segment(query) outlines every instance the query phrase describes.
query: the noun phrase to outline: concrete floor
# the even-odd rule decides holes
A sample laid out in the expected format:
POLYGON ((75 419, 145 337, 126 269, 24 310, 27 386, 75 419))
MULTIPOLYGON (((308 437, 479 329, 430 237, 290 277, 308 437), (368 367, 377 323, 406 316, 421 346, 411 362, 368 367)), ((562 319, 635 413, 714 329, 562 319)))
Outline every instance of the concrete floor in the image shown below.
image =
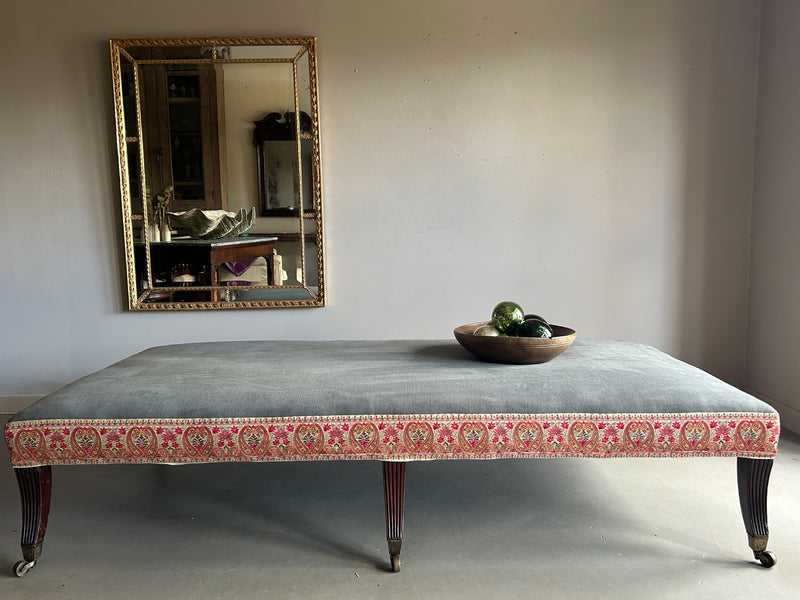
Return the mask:
MULTIPOLYGON (((235 599, 487 598, 491 599, 582 598, 595 600, 628 598, 791 599, 800 598, 800 509, 800 437, 784 431, 769 488, 770 547, 779 559, 774 569, 764 569, 752 560, 738 507, 735 459, 668 459, 445 461, 412 463, 408 466, 403 570, 389 573, 385 539, 380 464, 373 462, 242 464, 171 467, 157 466, 54 467, 53 501, 43 555, 35 569, 22 579, 11 576, 11 567, 19 558, 19 501, 12 469, 0 468, 0 599, 235 599)), ((7 450, 1 446, 0 464, 8 464, 7 450)))

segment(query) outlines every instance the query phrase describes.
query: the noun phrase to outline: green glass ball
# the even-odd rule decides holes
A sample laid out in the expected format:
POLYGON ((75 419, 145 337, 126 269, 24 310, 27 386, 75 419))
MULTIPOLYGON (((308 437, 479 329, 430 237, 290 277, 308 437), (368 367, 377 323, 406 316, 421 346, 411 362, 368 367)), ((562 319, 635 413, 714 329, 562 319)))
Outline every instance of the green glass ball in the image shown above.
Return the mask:
POLYGON ((517 331, 516 335, 520 337, 552 338, 553 334, 551 327, 546 323, 537 319, 527 319, 517 327, 517 331))
POLYGON ((548 325, 548 321, 539 315, 537 314, 527 314, 525 315, 524 316, 524 320, 534 319, 538 319, 538 320, 543 322, 548 325))
POLYGON ((509 301, 503 301, 496 305, 492 313, 492 325, 501 333, 509 335, 515 335, 516 328, 524 321, 524 312, 521 307, 517 303, 509 301))
MULTIPOLYGON (((543 318, 536 315, 526 315, 524 321, 530 321, 537 322, 545 326, 550 333, 550 337, 554 336, 554 332, 552 326, 543 318)), ((530 325, 528 327, 532 329, 533 325, 530 325)))

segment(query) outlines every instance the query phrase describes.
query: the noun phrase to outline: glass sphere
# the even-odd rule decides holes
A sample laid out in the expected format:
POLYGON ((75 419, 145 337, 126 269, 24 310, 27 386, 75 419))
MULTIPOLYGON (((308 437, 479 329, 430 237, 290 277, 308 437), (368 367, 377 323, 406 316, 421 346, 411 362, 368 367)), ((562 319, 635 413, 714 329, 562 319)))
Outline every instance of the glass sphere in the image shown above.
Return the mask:
POLYGON ((502 334, 511 335, 515 335, 515 330, 524 320, 524 312, 518 303, 510 301, 503 301, 496 305, 492 313, 492 325, 502 334))
POLYGON ((477 328, 473 331, 473 335, 480 336, 492 336, 492 337, 500 335, 500 332, 492 325, 486 324, 488 325, 483 325, 477 328))
POLYGON ((546 323, 537 319, 527 319, 517 327, 517 336, 521 337, 552 338, 553 333, 551 327, 546 323))

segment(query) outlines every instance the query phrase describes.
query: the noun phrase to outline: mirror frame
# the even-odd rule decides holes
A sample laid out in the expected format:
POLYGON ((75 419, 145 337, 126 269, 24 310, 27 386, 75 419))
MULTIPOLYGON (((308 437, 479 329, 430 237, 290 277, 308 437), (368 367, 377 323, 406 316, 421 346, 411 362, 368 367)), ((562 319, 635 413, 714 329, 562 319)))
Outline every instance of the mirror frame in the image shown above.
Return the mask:
MULTIPOLYGON (((123 238, 127 280, 128 306, 130 310, 156 311, 267 308, 321 307, 326 305, 324 261, 323 210, 322 194, 319 109, 316 37, 310 36, 292 37, 219 37, 110 39, 110 46, 123 228, 123 238), (293 64, 295 110, 299 112, 297 60, 307 53, 309 74, 308 79, 310 105, 304 109, 310 115, 312 147, 311 162, 313 205, 315 231, 311 234, 305 232, 303 224, 309 217, 300 210, 298 238, 302 265, 302 279, 299 286, 251 286, 238 289, 290 289, 305 290, 309 295, 309 299, 227 300, 214 300, 220 291, 231 289, 225 286, 196 285, 191 287, 192 292, 209 292, 209 301, 171 302, 146 301, 153 289, 164 291, 187 291, 186 287, 177 288, 165 286, 151 287, 141 292, 137 289, 137 280, 134 250, 134 220, 141 220, 143 230, 147 232, 148 218, 145 166, 143 155, 141 108, 142 94, 140 78, 135 74, 135 99, 137 131, 131 136, 126 131, 126 119, 123 92, 122 61, 127 61, 136 66, 138 62, 126 49, 143 48, 190 47, 192 46, 211 47, 210 59, 174 60, 175 63, 233 63, 237 62, 260 63, 284 62, 293 64), (218 57, 216 48, 228 46, 303 46, 293 59, 266 57, 262 58, 232 59, 225 56, 218 57), (139 150, 140 185, 143 205, 142 215, 133 215, 128 148, 130 142, 137 143, 139 150), (317 291, 311 290, 304 279, 309 258, 306 248, 309 238, 315 242, 316 256, 317 291)), ((150 241, 144 240, 148 284, 151 283, 150 241)), ((254 198, 254 205, 258 207, 258 199, 254 198)), ((168 64, 173 61, 160 61, 168 64)))

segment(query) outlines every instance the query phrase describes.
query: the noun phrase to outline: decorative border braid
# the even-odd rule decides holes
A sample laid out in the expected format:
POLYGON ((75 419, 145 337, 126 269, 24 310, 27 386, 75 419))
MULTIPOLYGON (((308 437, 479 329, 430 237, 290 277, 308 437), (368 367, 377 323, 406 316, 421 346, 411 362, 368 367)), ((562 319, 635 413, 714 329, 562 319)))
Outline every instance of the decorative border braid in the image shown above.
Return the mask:
POLYGON ((777 413, 675 413, 671 414, 604 414, 389 415, 300 417, 191 419, 111 419, 12 421, 5 425, 5 436, 14 468, 66 464, 175 463, 317 460, 375 460, 404 461, 434 459, 490 459, 499 458, 732 456, 770 459, 776 454, 780 427, 777 413))

